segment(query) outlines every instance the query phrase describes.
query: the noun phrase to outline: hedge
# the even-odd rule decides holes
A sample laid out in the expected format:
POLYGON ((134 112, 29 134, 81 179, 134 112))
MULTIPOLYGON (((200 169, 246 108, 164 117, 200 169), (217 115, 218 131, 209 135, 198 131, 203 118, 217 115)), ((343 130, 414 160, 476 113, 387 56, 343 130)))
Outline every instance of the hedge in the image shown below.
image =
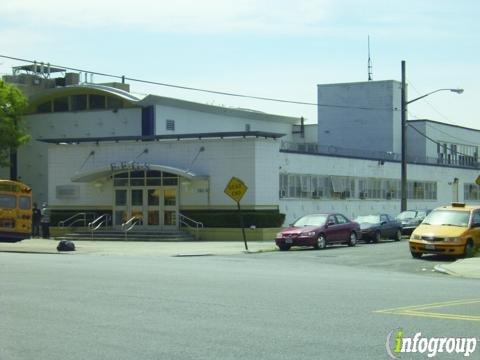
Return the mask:
MULTIPOLYGON (((180 213, 194 220, 202 223, 206 227, 211 227, 236 228, 240 227, 240 221, 238 211, 234 211, 230 210, 226 211, 220 210, 185 210, 180 213)), ((262 210, 260 211, 242 211, 242 214, 245 227, 255 226, 257 228, 264 228, 281 227, 285 219, 285 214, 279 213, 278 211, 268 210, 262 210)))

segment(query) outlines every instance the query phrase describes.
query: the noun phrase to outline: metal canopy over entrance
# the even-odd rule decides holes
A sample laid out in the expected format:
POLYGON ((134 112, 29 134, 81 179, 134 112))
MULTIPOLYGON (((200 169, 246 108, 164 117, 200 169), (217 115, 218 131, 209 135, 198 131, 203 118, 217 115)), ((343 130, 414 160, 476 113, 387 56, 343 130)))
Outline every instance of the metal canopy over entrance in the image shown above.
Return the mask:
POLYGON ((70 178, 72 182, 102 183, 106 181, 112 181, 113 188, 112 203, 113 226, 120 226, 135 216, 138 220, 137 227, 165 230, 179 229, 179 185, 181 177, 188 180, 208 179, 208 176, 197 175, 189 171, 169 166, 132 162, 119 162, 77 174, 70 178))

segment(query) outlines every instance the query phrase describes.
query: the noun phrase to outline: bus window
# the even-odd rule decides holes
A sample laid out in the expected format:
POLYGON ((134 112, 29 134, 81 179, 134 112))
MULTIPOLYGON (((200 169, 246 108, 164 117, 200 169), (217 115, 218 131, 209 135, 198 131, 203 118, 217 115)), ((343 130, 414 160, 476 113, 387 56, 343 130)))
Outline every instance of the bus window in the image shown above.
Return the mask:
POLYGON ((16 199, 14 195, 12 195, 0 194, 0 208, 8 209, 12 209, 16 208, 16 199))
POLYGON ((20 196, 19 201, 19 208, 22 209, 31 209, 31 198, 29 197, 24 196, 20 196))

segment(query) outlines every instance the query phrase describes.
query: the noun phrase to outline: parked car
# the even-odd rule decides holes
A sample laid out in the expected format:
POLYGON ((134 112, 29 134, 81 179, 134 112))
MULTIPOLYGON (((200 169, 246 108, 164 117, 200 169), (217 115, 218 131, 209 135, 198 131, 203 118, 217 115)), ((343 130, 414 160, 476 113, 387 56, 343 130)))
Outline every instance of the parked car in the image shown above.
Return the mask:
POLYGON ((402 234, 406 235, 410 235, 413 231, 423 220, 432 210, 407 210, 400 213, 396 218, 396 219, 400 221, 402 225, 402 234))
POLYGON ((388 214, 371 214, 373 215, 359 216, 353 221, 359 223, 363 240, 368 243, 372 242, 376 243, 380 241, 381 238, 393 239, 397 241, 401 240, 402 234, 402 223, 388 214))
POLYGON ((414 230, 410 238, 409 243, 411 254, 414 258, 419 258, 424 254, 438 254, 471 257, 480 247, 480 206, 470 206, 463 203, 454 203, 450 206, 446 206, 435 209, 425 218, 421 225, 414 230))
POLYGON ((344 215, 337 213, 326 213, 322 214, 312 214, 303 216, 296 221, 289 227, 276 235, 275 241, 280 250, 288 250, 292 246, 312 246, 317 249, 322 249, 331 244, 348 244, 348 246, 355 246, 361 234, 359 224, 350 220, 344 215))

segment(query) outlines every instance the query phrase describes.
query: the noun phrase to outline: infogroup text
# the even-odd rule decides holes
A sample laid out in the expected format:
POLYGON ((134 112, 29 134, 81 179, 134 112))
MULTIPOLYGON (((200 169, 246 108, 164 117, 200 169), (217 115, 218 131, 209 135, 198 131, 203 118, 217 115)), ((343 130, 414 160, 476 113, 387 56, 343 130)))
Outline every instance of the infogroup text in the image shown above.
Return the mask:
POLYGON ((386 347, 388 355, 393 359, 399 359, 401 353, 412 353, 427 354, 427 358, 432 358, 441 353, 464 355, 464 357, 468 357, 475 352, 477 345, 478 338, 433 337, 422 337, 422 333, 418 332, 412 337, 405 337, 403 329, 398 329, 390 332, 387 337, 386 347))

